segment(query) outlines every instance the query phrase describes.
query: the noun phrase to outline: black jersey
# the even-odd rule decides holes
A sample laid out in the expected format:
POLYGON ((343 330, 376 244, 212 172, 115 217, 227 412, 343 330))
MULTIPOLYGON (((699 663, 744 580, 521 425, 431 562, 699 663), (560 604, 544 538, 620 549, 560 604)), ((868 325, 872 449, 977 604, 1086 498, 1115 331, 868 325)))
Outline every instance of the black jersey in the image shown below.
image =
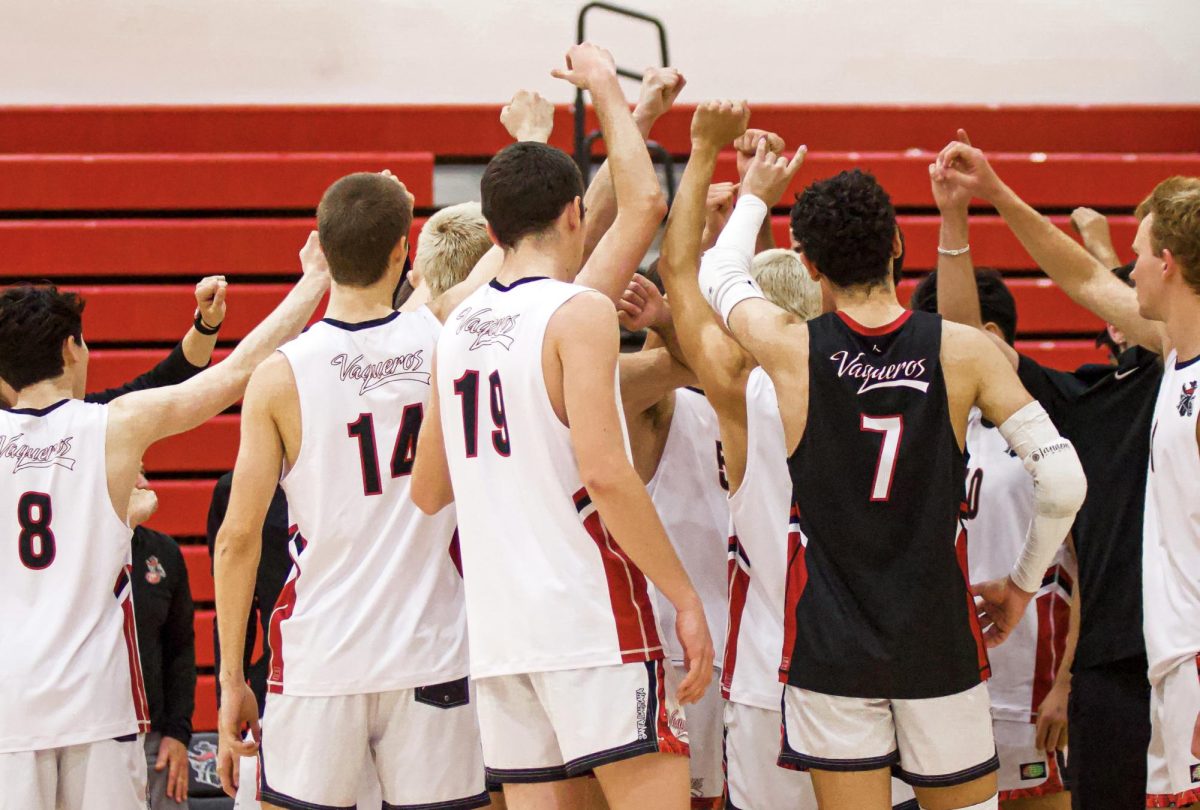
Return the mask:
POLYGON ((838 311, 810 321, 809 400, 805 432, 789 463, 802 536, 789 562, 784 673, 792 686, 827 694, 869 698, 916 699, 943 696, 971 689, 991 673, 968 585, 965 532, 960 519, 964 498, 965 460, 952 428, 940 356, 942 321, 938 315, 910 311, 885 327, 865 328, 838 311))

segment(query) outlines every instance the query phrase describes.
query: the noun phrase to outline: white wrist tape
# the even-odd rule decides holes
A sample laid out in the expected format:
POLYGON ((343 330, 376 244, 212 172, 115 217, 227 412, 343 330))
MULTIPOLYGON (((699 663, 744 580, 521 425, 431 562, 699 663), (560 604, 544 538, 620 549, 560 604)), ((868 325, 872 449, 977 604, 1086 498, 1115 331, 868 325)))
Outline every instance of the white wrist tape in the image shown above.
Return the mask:
POLYGON ((1086 496, 1086 478, 1073 445, 1060 435, 1042 406, 1033 401, 1010 417, 998 428, 1012 450, 1020 457, 1034 484, 1034 514, 1024 547, 1011 573, 1012 582, 1023 591, 1036 593, 1059 548, 1072 527, 1076 515, 1086 496))
POLYGON ((743 195, 739 199, 729 220, 714 246, 703 255, 698 281, 705 298, 726 324, 733 309, 738 303, 751 298, 765 298, 764 294, 750 275, 750 269, 757 237, 768 210, 764 202, 753 195, 743 195))

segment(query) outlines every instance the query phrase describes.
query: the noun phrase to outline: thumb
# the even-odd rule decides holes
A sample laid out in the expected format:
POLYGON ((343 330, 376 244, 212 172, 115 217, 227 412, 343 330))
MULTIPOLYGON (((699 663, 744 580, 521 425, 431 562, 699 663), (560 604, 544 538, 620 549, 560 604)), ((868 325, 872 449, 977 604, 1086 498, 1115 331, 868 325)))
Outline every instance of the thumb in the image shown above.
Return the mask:
POLYGON ((167 749, 160 740, 160 744, 154 769, 160 772, 164 770, 169 762, 167 749))
POLYGON ((960 128, 957 131, 957 140, 970 146, 972 145, 967 133, 964 129, 960 128))
POLYGON ((755 153, 755 160, 760 162, 764 160, 768 150, 767 140, 765 136, 761 136, 758 140, 757 147, 755 153))
POLYGON ((787 175, 790 179, 799 171, 805 159, 807 151, 807 145, 802 145, 797 150, 787 167, 787 175))

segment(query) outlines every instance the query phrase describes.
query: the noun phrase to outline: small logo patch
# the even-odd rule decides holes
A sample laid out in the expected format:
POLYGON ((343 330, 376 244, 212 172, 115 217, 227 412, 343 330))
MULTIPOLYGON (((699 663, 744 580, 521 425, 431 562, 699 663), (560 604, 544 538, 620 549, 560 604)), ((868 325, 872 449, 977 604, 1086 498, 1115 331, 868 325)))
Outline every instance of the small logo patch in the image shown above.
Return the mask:
POLYGON ((1045 762, 1035 762, 1020 765, 1020 777, 1022 780, 1043 779, 1047 778, 1047 768, 1045 762))
POLYGON ((1191 779, 1192 783, 1200 783, 1200 764, 1194 764, 1191 768, 1191 779))
POLYGON ((165 570, 156 557, 152 555, 146 559, 147 571, 145 577, 146 581, 152 585, 159 584, 167 576, 165 570))
POLYGON ((636 691, 636 704, 638 741, 644 741, 649 739, 647 724, 648 723, 647 712, 647 693, 645 688, 638 688, 636 691))
POLYGON ((1178 411, 1181 417, 1191 417, 1194 412, 1194 404, 1197 388, 1197 381, 1195 380, 1183 385, 1178 406, 1178 411))

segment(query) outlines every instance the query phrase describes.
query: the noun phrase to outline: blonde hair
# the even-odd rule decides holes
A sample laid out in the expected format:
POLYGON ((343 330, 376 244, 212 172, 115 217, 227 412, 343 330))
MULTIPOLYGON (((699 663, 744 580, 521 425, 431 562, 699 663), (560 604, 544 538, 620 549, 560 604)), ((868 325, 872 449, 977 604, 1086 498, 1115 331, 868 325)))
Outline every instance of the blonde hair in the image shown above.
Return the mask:
POLYGON ((1180 265, 1183 278, 1193 291, 1200 295, 1200 178, 1175 176, 1161 182, 1137 208, 1136 215, 1140 221, 1150 214, 1155 215, 1150 230, 1151 245, 1155 255, 1159 257, 1164 249, 1170 250, 1180 265))
POLYGON ((771 302, 806 321, 821 314, 822 300, 819 282, 812 279, 798 254, 788 249, 779 248, 764 251, 753 257, 750 273, 771 302))
POLYGON ((414 262, 432 297, 436 297, 465 279, 478 261, 492 246, 479 202, 469 202, 442 209, 429 218, 421 229, 414 262))

